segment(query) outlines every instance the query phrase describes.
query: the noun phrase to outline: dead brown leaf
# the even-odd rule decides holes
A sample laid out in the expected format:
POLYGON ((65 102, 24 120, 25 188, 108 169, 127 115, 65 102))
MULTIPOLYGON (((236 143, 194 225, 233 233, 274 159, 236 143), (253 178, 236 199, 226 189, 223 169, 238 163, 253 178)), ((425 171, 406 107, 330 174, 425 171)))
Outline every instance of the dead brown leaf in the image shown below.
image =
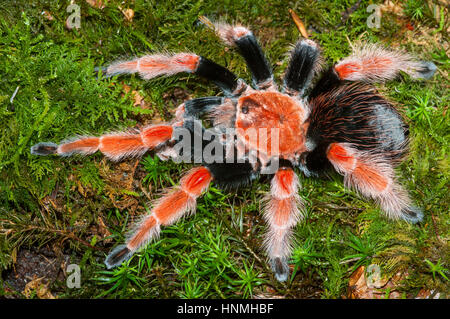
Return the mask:
POLYGON ((86 0, 87 3, 93 7, 100 9, 104 9, 106 6, 107 0, 86 0))
POLYGON ((124 16, 127 21, 131 22, 133 20, 134 14, 134 10, 130 8, 124 9, 119 6, 118 8, 120 9, 124 16))
POLYGON ((134 100, 133 106, 138 106, 144 109, 148 109, 150 105, 150 104, 145 101, 143 96, 141 96, 139 92, 135 90, 131 90, 131 87, 125 84, 121 84, 123 85, 124 92, 127 94, 131 91, 131 93, 132 96, 134 100))
POLYGON ((36 292, 36 296, 40 299, 56 299, 56 298, 50 291, 48 287, 48 283, 44 282, 45 277, 39 277, 41 278, 34 277, 31 281, 27 283, 24 289, 23 294, 29 299, 32 295, 34 290, 36 292))
POLYGON ((438 299, 441 297, 441 293, 434 291, 436 290, 421 289, 415 299, 438 299))
POLYGON ((77 181, 77 189, 80 194, 84 197, 86 197, 86 192, 81 183, 78 179, 77 181))
MULTIPOLYGON (((98 226, 98 232, 101 236, 102 238, 106 238, 112 235, 111 234, 109 231, 102 218, 99 216, 97 220, 98 226)), ((108 239, 104 241, 106 242, 110 242, 111 240, 112 239, 108 239)))
POLYGON ((399 284, 407 275, 406 273, 398 273, 390 277, 382 276, 376 276, 375 274, 369 275, 366 274, 366 269, 364 266, 360 266, 350 277, 348 289, 348 298, 353 299, 383 299, 387 297, 390 299, 397 299, 401 298, 401 294, 395 289, 399 284))
POLYGON ((380 7, 381 11, 384 12, 388 12, 401 16, 403 16, 403 7, 397 3, 394 2, 390 0, 386 0, 380 7))
POLYGON ((51 14, 50 12, 44 10, 42 13, 42 14, 44 17, 45 18, 50 21, 53 21, 54 19, 54 18, 51 14))
POLYGON ((293 20, 302 36, 307 39, 309 37, 308 33, 304 24, 297 14, 291 9, 289 9, 289 13, 290 13, 293 20))
POLYGON ((134 196, 125 193, 127 191, 134 192, 134 176, 139 160, 132 161, 126 161, 118 164, 111 168, 109 163, 102 161, 99 167, 99 169, 102 179, 106 182, 105 191, 110 199, 113 206, 121 210, 128 209, 132 215, 140 207, 138 199, 134 196))

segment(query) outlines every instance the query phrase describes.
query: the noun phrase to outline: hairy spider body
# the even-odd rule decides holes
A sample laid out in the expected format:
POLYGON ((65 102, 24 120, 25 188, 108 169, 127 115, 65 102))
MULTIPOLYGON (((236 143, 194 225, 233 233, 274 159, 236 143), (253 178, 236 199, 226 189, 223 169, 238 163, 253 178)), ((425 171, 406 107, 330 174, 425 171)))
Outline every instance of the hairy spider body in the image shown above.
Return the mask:
POLYGON ((312 40, 300 40, 292 50, 282 87, 279 92, 269 64, 252 32, 239 25, 215 24, 215 31, 225 43, 236 47, 244 58, 252 75, 252 85, 248 85, 225 68, 203 57, 188 53, 170 55, 154 54, 128 61, 118 61, 105 69, 107 75, 138 73, 145 79, 182 72, 192 73, 211 80, 221 88, 225 96, 206 97, 189 100, 178 107, 175 118, 171 123, 150 126, 136 132, 112 133, 97 137, 81 137, 58 144, 45 142, 34 145, 30 151, 37 155, 56 155, 89 154, 100 151, 112 160, 141 155, 152 149, 161 159, 193 161, 202 165, 189 171, 180 182, 152 205, 151 213, 136 224, 124 244, 117 247, 110 253, 105 262, 108 268, 118 266, 149 241, 159 235, 160 227, 172 224, 182 216, 195 211, 196 199, 207 189, 211 182, 226 188, 238 187, 250 183, 265 173, 271 176, 270 192, 266 196, 263 216, 268 225, 264 246, 277 280, 284 281, 289 275, 288 260, 291 253, 293 228, 302 217, 303 204, 298 192, 301 183, 294 170, 298 169, 308 176, 317 176, 329 169, 333 169, 344 176, 345 185, 376 201, 388 217, 416 223, 422 219, 423 213, 413 205, 407 193, 396 179, 394 169, 406 153, 408 142, 408 130, 397 110, 368 84, 393 79, 401 70, 416 78, 430 78, 436 69, 433 63, 416 61, 407 54, 394 52, 372 45, 363 46, 324 73, 311 89, 313 76, 320 71, 320 50, 312 40), (210 129, 196 126, 197 120, 205 116, 212 124, 210 129), (176 144, 184 141, 190 146, 179 150, 176 144), (212 160, 202 156, 207 149, 213 156, 212 160))

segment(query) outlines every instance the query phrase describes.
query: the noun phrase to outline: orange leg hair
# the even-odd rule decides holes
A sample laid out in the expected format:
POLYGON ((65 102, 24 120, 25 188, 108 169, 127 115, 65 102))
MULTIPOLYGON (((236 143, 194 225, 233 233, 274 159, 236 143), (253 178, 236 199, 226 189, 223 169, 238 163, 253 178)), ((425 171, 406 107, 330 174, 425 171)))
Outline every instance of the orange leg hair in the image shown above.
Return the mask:
POLYGON ((290 168, 280 168, 271 181, 271 189, 266 206, 264 210, 264 218, 268 224, 268 229, 265 240, 265 247, 277 280, 282 281, 286 281, 289 274, 289 270, 287 261, 291 253, 292 247, 291 239, 292 235, 292 229, 297 223, 302 216, 300 212, 301 203, 298 193, 299 181, 294 171, 290 168))
POLYGON ((433 63, 421 61, 417 61, 411 56, 405 53, 390 51, 381 47, 373 45, 367 45, 363 47, 359 47, 354 50, 353 54, 339 62, 335 67, 337 73, 342 80, 376 82, 380 82, 393 79, 402 71, 414 78, 430 78, 436 70, 436 66, 433 63))
POLYGON ((121 245, 115 248, 108 256, 104 263, 110 268, 120 265, 124 261, 130 258, 132 254, 142 247, 152 239, 158 237, 160 232, 160 225, 166 226, 172 224, 184 215, 195 211, 196 203, 196 199, 207 189, 213 178, 208 169, 204 167, 199 167, 191 170, 181 179, 180 186, 174 187, 164 196, 156 202, 150 214, 144 217, 128 238, 125 245, 121 245))
POLYGON ((172 55, 165 55, 161 54, 149 55, 129 61, 119 61, 107 67, 106 72, 109 75, 114 75, 128 73, 139 73, 142 78, 149 79, 164 75, 166 76, 175 74, 177 73, 186 72, 190 73, 195 71, 198 65, 200 57, 194 54, 183 53, 172 55))
POLYGON ((69 156, 76 153, 85 155, 94 153, 100 151, 111 160, 119 160, 125 157, 134 156, 139 156, 152 149, 166 142, 172 138, 173 130, 173 126, 169 125, 155 125, 144 128, 141 132, 134 133, 116 133, 108 134, 98 137, 82 137, 69 141, 63 142, 59 145, 51 143, 38 143, 31 148, 32 154, 39 155, 43 155, 56 154, 62 156, 69 156))
POLYGON ((396 180, 394 171, 392 167, 387 161, 380 157, 357 150, 350 145, 345 143, 332 143, 328 149, 327 156, 334 167, 340 174, 344 175, 344 180, 346 187, 354 188, 363 195, 374 199, 380 206, 383 211, 392 219, 403 219, 413 223, 419 222, 423 218, 423 213, 417 208, 411 205, 411 201, 407 193, 396 180))

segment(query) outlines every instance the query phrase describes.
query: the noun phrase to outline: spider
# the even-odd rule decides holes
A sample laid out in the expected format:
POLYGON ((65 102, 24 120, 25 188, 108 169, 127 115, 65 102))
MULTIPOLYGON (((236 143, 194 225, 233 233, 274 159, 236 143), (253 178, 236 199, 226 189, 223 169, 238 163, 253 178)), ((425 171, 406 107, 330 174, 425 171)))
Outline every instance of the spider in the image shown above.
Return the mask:
POLYGON ((253 33, 247 28, 238 24, 214 23, 213 29, 226 45, 235 47, 245 60, 252 77, 251 86, 227 69, 202 56, 188 53, 146 55, 132 60, 116 62, 103 69, 106 76, 137 73, 145 80, 185 72, 194 74, 212 81, 223 91, 223 96, 200 97, 186 101, 177 108, 175 118, 169 123, 149 126, 137 131, 116 132, 99 136, 82 136, 59 143, 41 142, 31 147, 31 154, 68 156, 74 154, 90 154, 99 151, 113 161, 133 156, 140 156, 150 150, 163 159, 194 161, 201 164, 184 175, 179 183, 152 204, 151 212, 135 224, 125 242, 112 250, 105 260, 107 268, 115 267, 127 260, 137 251, 159 235, 161 226, 171 225, 183 216, 195 212, 196 200, 213 182, 219 187, 232 189, 254 182, 262 173, 270 176, 270 190, 265 199, 263 216, 268 226, 265 236, 264 247, 271 267, 278 282, 286 281, 289 275, 288 263, 293 247, 293 228, 304 217, 302 200, 299 195, 300 184, 297 172, 316 177, 332 169, 343 175, 345 185, 374 200, 389 218, 416 223, 423 219, 422 211, 414 206, 406 191, 397 181, 394 170, 407 153, 408 129, 397 110, 370 84, 393 79, 402 71, 415 78, 430 79, 437 68, 432 62, 418 61, 405 53, 395 52, 376 45, 359 45, 351 55, 323 72, 319 46, 310 39, 299 40, 290 52, 290 60, 280 87, 275 83, 271 67, 253 33), (213 160, 209 160, 191 154, 205 149, 214 145, 213 160), (206 117, 211 127, 196 129, 196 123, 206 117), (278 135, 269 137, 260 129, 275 130, 278 135), (183 141, 190 147, 181 149, 175 147, 183 141), (215 133, 214 139, 204 137, 212 129, 215 133), (318 73, 322 75, 311 85, 313 79, 318 73), (277 147, 266 147, 276 141, 277 147))

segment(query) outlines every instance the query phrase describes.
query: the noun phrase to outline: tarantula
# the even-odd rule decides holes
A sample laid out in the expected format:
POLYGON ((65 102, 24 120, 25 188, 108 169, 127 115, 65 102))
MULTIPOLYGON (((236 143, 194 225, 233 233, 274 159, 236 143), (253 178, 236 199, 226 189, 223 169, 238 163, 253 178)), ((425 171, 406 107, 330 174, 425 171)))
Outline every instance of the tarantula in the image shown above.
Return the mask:
POLYGON ((202 165, 191 170, 181 178, 180 185, 172 188, 152 205, 151 212, 136 224, 124 244, 117 247, 107 256, 105 263, 108 268, 118 266, 151 240, 159 235, 160 227, 170 225, 186 214, 195 211, 196 200, 213 181, 220 187, 233 188, 248 184, 265 172, 271 177, 270 192, 265 199, 264 218, 268 225, 264 246, 272 269, 278 281, 285 281, 289 274, 288 262, 292 249, 293 228, 302 218, 302 200, 298 194, 300 183, 295 170, 301 171, 306 177, 315 176, 332 169, 343 175, 345 185, 376 201, 384 213, 392 219, 401 219, 414 223, 422 221, 423 213, 413 205, 405 190, 396 180, 394 168, 407 152, 408 130, 397 110, 369 84, 392 79, 402 70, 414 78, 431 78, 436 68, 432 62, 416 61, 408 54, 395 52, 373 45, 362 45, 349 56, 325 71, 314 85, 310 85, 315 74, 321 71, 320 49, 316 43, 307 39, 296 42, 290 54, 290 59, 280 90, 274 80, 270 65, 252 32, 244 26, 215 23, 214 31, 228 45, 236 47, 245 60, 252 77, 252 85, 247 84, 225 68, 204 57, 189 53, 147 55, 133 60, 115 62, 103 70, 109 76, 127 73, 136 73, 147 80, 163 75, 167 76, 182 72, 192 73, 212 81, 223 91, 224 96, 201 97, 186 101, 177 108, 175 119, 171 123, 148 126, 141 130, 106 134, 99 137, 85 136, 57 143, 41 142, 31 147, 31 153, 38 155, 56 154, 62 156, 76 154, 90 154, 99 151, 112 160, 141 155, 152 149, 161 159, 193 161, 202 165), (210 128, 195 129, 197 121, 206 116, 211 123, 210 128), (207 160, 200 155, 213 144, 213 160, 207 160), (267 136, 262 129, 275 130, 278 135, 267 136), (179 149, 175 146, 183 142, 191 147, 179 149), (275 142, 278 146, 268 149, 268 145, 275 142), (213 134, 207 138, 205 133, 213 130, 213 134))

